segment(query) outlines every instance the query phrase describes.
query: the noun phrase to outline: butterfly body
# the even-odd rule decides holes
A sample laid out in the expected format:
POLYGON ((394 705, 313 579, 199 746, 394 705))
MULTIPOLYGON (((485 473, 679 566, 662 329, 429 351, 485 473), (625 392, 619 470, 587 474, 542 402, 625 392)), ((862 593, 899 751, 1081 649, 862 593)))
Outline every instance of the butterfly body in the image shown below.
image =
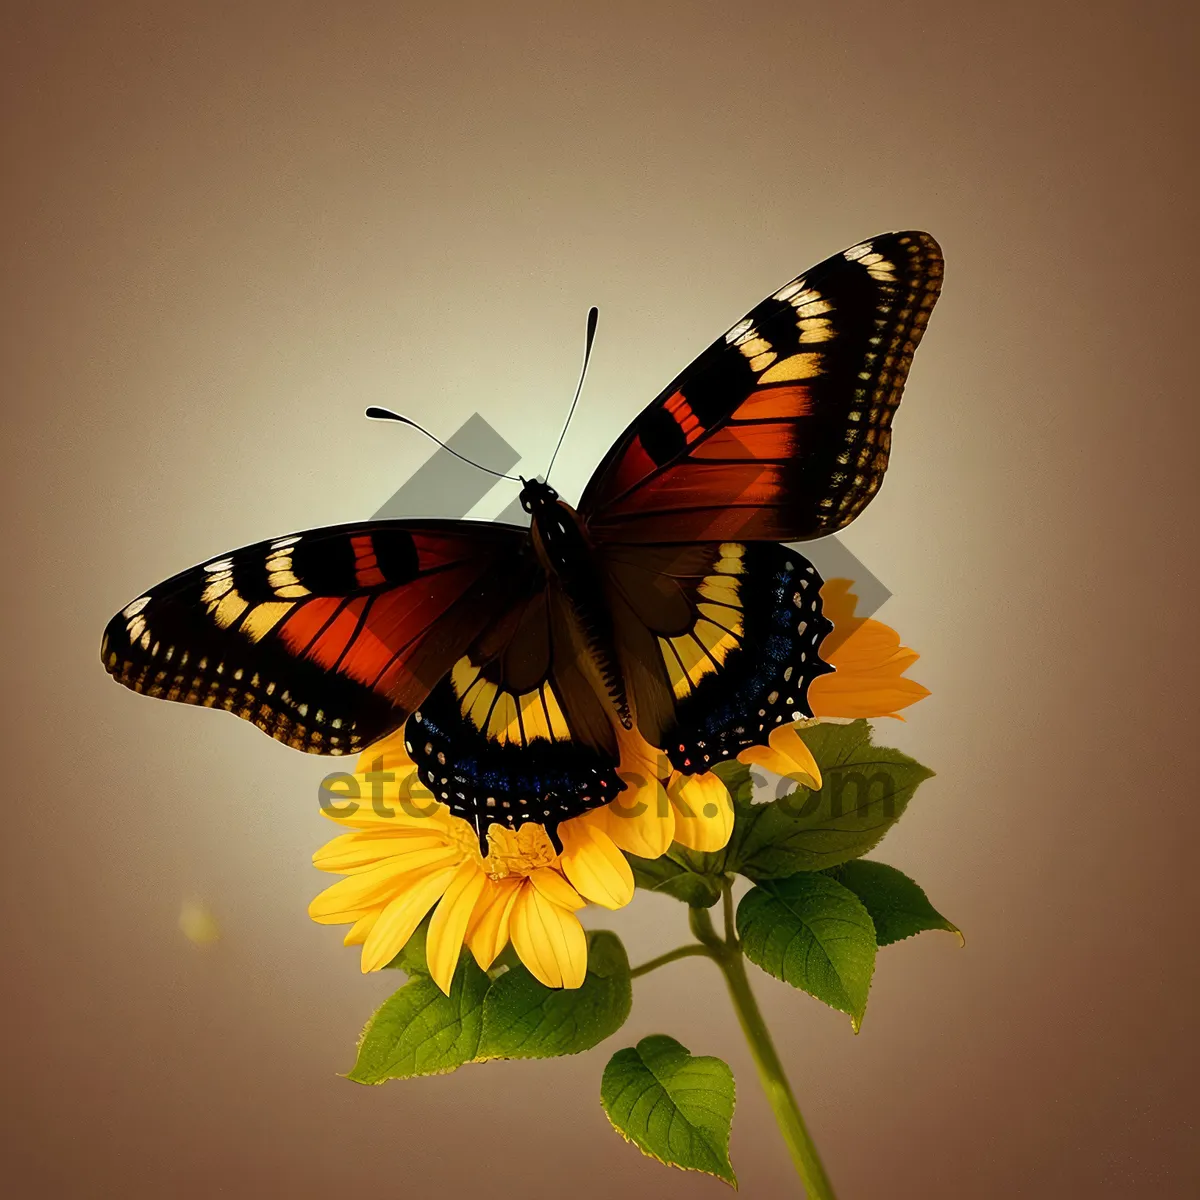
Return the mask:
POLYGON ((819 646, 830 626, 822 614, 818 573, 789 543, 834 532, 853 520, 879 489, 891 447, 891 424, 915 349, 941 286, 941 253, 928 233, 885 234, 824 261, 757 306, 676 378, 615 442, 573 509, 546 483, 522 480, 521 503, 532 519, 529 529, 493 522, 422 520, 369 522, 292 535, 240 549, 176 576, 134 600, 111 620, 102 640, 103 664, 122 685, 155 697, 231 711, 281 741, 314 754, 356 754, 400 726, 422 782, 487 844, 488 828, 537 821, 554 838, 558 823, 618 796, 630 745, 657 752, 682 774, 700 773, 749 746, 766 744, 773 727, 808 716, 807 686, 827 669, 819 646))
POLYGON ((556 490, 537 480, 525 481, 519 498, 523 508, 531 514, 531 538, 537 556, 560 589, 571 610, 576 643, 585 651, 611 702, 623 727, 628 729, 632 726, 629 704, 620 667, 610 611, 604 597, 604 576, 577 512, 559 499, 556 490))

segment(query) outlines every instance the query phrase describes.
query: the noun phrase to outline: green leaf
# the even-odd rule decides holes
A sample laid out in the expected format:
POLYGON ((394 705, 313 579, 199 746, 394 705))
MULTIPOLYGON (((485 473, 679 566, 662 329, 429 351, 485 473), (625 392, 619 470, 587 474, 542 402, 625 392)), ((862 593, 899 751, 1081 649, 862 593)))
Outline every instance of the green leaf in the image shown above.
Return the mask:
POLYGON ((821 790, 800 789, 772 804, 740 806, 725 866, 756 880, 786 878, 798 872, 823 870, 870 852, 903 813, 917 786, 934 773, 897 750, 872 745, 870 726, 863 720, 844 725, 822 723, 800 731, 824 775, 821 790))
POLYGON ((734 759, 727 759, 711 769, 724 783, 735 805, 740 804, 750 804, 754 786, 750 767, 734 759))
POLYGON ((714 1057, 694 1057, 679 1043, 666 1035, 654 1035, 616 1053, 605 1068, 601 1088, 601 1102, 615 1129, 649 1156, 667 1164, 711 1174, 736 1187, 736 1177, 727 1153, 735 1098, 735 1084, 729 1065, 714 1057))
POLYGON ((663 893, 694 907, 710 907, 721 898, 721 879, 719 874, 696 871, 681 853, 677 858, 677 851, 682 851, 682 847, 672 847, 671 851, 657 859, 644 859, 627 854, 636 886, 645 890, 663 893))
POLYGON ((955 934, 963 941, 961 931, 934 908, 921 887, 899 870, 880 862, 858 859, 832 869, 830 875, 859 898, 873 919, 878 947, 888 945, 927 930, 944 930, 955 934))
POLYGON ((482 1034, 476 1058, 543 1058, 578 1053, 591 1048, 621 1028, 630 1013, 632 997, 629 961, 620 939, 608 930, 589 933, 587 975, 579 989, 554 989, 543 986, 523 967, 510 968, 493 982, 484 1001, 482 1034))
POLYGON ((427 975, 417 975, 386 1001, 368 1022, 359 1046, 357 1061, 346 1077, 358 1083, 377 1084, 389 1079, 446 1073, 475 1058, 480 1039, 484 998, 490 981, 469 956, 464 956, 457 969, 447 997, 427 975))
POLYGON ((825 874, 801 873, 785 879, 762 882, 744 895, 737 910, 736 925, 746 956, 769 974, 803 990, 832 1007, 849 1014, 856 1033, 861 1025, 874 967, 876 944, 875 932, 869 912, 853 892, 825 874))

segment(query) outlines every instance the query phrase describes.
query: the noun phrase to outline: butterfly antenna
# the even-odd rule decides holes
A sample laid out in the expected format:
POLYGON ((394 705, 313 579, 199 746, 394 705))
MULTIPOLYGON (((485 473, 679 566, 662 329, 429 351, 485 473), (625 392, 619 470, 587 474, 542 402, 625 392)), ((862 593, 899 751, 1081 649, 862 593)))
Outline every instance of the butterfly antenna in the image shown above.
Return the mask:
POLYGON ((370 406, 365 411, 365 416, 370 419, 395 421, 412 427, 424 435, 460 460, 474 467, 499 478, 516 482, 522 482, 520 478, 491 469, 461 454, 415 421, 385 408, 370 406))
POLYGON ((590 358, 598 321, 598 310, 594 305, 589 311, 587 318, 586 336, 584 360, 578 385, 564 425, 545 475, 547 482, 568 428, 580 396, 590 358))

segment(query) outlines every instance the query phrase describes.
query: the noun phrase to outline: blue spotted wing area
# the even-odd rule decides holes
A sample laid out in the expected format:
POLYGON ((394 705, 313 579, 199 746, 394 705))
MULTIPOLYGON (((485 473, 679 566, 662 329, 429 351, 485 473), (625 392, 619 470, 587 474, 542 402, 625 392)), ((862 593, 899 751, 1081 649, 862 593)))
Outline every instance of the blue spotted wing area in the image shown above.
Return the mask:
POLYGON ((421 520, 371 522, 296 534, 243 548, 173 577, 129 603, 107 625, 100 650, 104 667, 124 686, 151 697, 229 711, 285 744, 312 753, 337 755, 357 752, 402 724, 479 633, 539 584, 540 572, 531 562, 528 530, 496 523, 421 520))
POLYGON ((786 542, 821 537, 845 527, 870 502, 883 482, 891 446, 891 427, 915 353, 940 290, 944 264, 936 241, 924 232, 884 233, 834 256, 785 285, 714 342, 639 415, 605 457, 586 488, 578 509, 593 537, 608 543, 672 543, 729 540, 786 542))
POLYGON ((814 566, 791 548, 772 543, 725 542, 704 546, 608 547, 605 553, 612 581, 613 607, 640 732, 653 745, 663 748, 674 768, 686 774, 702 772, 751 745, 766 745, 774 728, 811 715, 807 691, 813 679, 832 670, 819 656, 822 642, 832 626, 821 610, 821 579, 814 566))

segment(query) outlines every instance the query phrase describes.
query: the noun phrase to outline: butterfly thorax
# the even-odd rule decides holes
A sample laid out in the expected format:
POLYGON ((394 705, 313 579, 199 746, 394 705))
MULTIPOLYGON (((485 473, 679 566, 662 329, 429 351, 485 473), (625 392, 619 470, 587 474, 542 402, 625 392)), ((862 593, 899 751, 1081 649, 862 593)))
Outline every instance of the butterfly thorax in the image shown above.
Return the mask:
POLYGON ((576 511, 560 500, 554 488, 538 480, 524 480, 519 502, 531 516, 531 531, 534 548, 542 567, 561 590, 570 607, 577 634, 624 727, 631 728, 632 722, 624 680, 619 666, 610 613, 605 598, 604 580, 596 562, 594 551, 576 511))

